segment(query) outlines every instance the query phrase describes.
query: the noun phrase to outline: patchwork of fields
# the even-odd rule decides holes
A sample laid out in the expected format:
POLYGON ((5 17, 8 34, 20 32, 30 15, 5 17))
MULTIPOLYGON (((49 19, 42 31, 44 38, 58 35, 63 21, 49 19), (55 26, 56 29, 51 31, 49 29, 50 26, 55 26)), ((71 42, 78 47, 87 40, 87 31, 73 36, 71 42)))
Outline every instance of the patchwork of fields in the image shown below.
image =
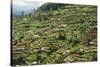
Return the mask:
POLYGON ((66 4, 62 5, 58 4, 54 4, 54 8, 53 6, 49 7, 48 6, 48 5, 50 6, 51 3, 47 3, 49 4, 45 4, 38 10, 27 15, 24 15, 22 12, 22 15, 18 16, 13 16, 12 19, 12 45, 11 43, 12 49, 12 65, 26 65, 45 64, 53 64, 64 63, 83 62, 97 61, 97 8, 96 6, 86 5, 68 5, 66 4))

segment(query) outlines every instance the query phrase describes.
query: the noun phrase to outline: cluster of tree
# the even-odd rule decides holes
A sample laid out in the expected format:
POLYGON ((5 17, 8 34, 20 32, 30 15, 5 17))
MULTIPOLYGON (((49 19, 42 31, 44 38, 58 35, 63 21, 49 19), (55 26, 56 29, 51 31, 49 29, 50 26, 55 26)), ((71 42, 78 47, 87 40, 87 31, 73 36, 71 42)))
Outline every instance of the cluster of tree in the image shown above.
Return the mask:
POLYGON ((67 4, 55 3, 47 3, 43 5, 36 11, 38 11, 42 10, 43 11, 56 10, 59 8, 61 8, 65 6, 67 4))

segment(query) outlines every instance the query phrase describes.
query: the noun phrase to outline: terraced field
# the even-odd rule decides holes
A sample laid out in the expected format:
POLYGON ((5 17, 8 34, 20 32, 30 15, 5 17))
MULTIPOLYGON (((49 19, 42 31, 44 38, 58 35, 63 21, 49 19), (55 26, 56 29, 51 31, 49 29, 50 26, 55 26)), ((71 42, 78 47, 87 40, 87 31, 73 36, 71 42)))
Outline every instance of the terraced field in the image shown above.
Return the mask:
MULTIPOLYGON (((61 4, 55 4, 57 8, 58 9, 52 9, 52 7, 48 8, 49 10, 41 8, 33 13, 31 13, 28 15, 17 16, 13 16, 12 21, 12 65, 30 65, 43 64, 47 64, 66 63, 81 62, 85 62, 96 61, 97 59, 97 14, 97 10, 96 6, 86 5, 67 5, 67 4, 60 7, 57 6, 61 4)), ((49 2, 48 4, 44 4, 43 6, 40 7, 48 7, 49 2)))

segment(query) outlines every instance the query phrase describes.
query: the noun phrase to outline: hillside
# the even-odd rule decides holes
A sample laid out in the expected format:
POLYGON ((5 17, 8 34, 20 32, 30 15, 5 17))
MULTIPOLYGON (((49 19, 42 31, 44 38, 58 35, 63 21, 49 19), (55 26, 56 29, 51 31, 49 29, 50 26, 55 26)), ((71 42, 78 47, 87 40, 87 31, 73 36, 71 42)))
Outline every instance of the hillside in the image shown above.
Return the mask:
POLYGON ((81 62, 85 62, 96 61, 97 59, 97 12, 97 8, 96 6, 86 5, 79 5, 61 4, 55 4, 47 3, 49 4, 45 4, 41 7, 35 13, 31 13, 28 15, 17 16, 13 16, 12 21, 12 65, 27 65, 44 64, 48 64, 65 63, 81 62))

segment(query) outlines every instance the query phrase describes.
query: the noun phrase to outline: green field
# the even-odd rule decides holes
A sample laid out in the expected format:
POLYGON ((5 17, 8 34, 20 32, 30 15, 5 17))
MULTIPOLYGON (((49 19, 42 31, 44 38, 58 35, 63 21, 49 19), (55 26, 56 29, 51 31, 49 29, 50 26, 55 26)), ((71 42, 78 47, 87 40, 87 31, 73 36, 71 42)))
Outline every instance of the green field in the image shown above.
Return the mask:
POLYGON ((97 8, 96 6, 86 5, 79 5, 61 4, 48 3, 43 5, 40 8, 34 12, 25 15, 23 12, 22 15, 16 16, 17 15, 13 15, 12 20, 12 45, 11 43, 12 49, 12 65, 29 65, 54 64, 65 63, 82 62, 86 62, 97 61, 97 8))

